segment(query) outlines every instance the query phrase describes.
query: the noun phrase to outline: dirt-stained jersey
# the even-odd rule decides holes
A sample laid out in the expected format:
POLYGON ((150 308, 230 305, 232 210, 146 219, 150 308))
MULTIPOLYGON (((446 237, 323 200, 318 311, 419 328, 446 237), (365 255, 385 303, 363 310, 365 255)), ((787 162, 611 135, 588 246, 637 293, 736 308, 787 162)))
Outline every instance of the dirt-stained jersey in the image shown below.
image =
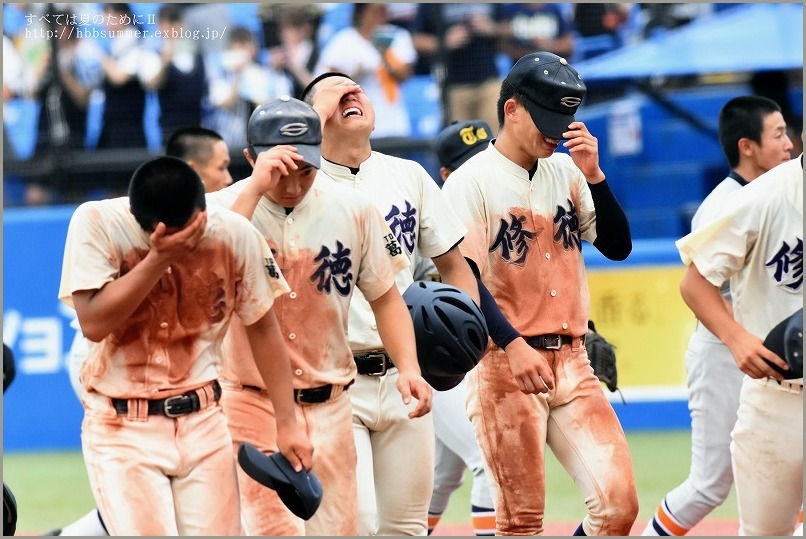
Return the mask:
MULTIPOLYGON (((266 239, 292 291, 277 300, 276 314, 292 361, 294 384, 297 389, 329 384, 346 385, 356 376, 356 367, 346 336, 349 305, 355 293, 374 301, 395 285, 395 275, 410 265, 401 247, 375 207, 362 196, 337 185, 321 185, 317 181, 301 202, 289 213, 282 207, 262 196, 251 221, 266 239)), ((250 351, 245 334, 234 324, 228 340, 225 367, 225 377, 245 385, 263 386, 261 379, 252 361, 241 361, 250 351)), ((206 195, 209 202, 230 207, 249 180, 245 179, 223 190, 206 195)))
POLYGON ((459 247, 464 256, 474 261, 480 270, 482 280, 511 324, 523 335, 560 334, 578 336, 586 334, 590 300, 582 252, 582 239, 591 243, 596 239, 594 206, 586 179, 568 155, 559 153, 538 161, 537 171, 530 180, 527 171, 505 157, 491 143, 486 149, 473 157, 453 172, 443 191, 469 232, 459 247))
MULTIPOLYGON (((221 344, 231 316, 235 312, 247 325, 256 322, 272 307, 276 297, 288 291, 288 286, 263 238, 245 218, 226 210, 209 208, 206 230, 194 254, 173 264, 133 314, 99 344, 91 346, 81 371, 81 381, 87 390, 95 390, 109 397, 154 399, 182 392, 218 378, 221 366, 221 344)), ((58 298, 72 307, 72 292, 98 289, 131 271, 149 252, 149 234, 142 230, 130 212, 128 196, 116 199, 88 202, 78 207, 69 224, 58 298)))
MULTIPOLYGON (((410 263, 410 268, 398 274, 396 280, 401 295, 413 281, 414 254, 417 249, 422 257, 432 258, 444 254, 462 239, 466 230, 447 203, 441 190, 421 165, 413 161, 401 159, 373 151, 371 155, 361 166, 356 175, 347 167, 322 159, 322 167, 316 179, 317 184, 333 181, 365 195, 379 210, 410 263)), ((357 292, 350 306, 348 333, 351 348, 355 352, 383 348, 371 308, 365 296, 357 292)))

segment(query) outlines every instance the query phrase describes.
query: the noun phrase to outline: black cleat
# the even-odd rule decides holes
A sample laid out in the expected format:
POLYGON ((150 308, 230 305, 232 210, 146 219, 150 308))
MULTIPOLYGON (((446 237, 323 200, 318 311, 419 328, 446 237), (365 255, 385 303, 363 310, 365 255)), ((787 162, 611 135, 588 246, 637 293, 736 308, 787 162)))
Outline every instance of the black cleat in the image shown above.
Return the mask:
POLYGON ((51 530, 44 534, 42 535, 47 536, 60 536, 62 532, 62 528, 58 528, 51 530))

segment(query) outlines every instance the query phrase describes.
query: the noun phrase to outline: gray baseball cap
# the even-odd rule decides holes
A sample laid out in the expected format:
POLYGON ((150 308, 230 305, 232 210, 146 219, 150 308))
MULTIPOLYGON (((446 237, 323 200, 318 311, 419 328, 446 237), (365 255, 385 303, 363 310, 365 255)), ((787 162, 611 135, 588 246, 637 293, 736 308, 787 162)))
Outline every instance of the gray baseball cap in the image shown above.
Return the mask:
POLYGON ((249 120, 247 130, 247 142, 254 150, 258 154, 278 145, 291 145, 297 148, 298 153, 302 155, 305 162, 319 169, 321 162, 321 145, 322 139, 321 122, 317 113, 310 105, 292 97, 286 95, 271 100, 262 104, 253 111, 249 120))
POLYGON ((539 51, 524 56, 517 61, 505 79, 517 92, 525 97, 525 105, 538 129, 546 136, 556 139, 563 139, 562 134, 568 130, 568 125, 575 121, 575 114, 586 94, 587 89, 576 70, 563 58, 545 51, 539 51))

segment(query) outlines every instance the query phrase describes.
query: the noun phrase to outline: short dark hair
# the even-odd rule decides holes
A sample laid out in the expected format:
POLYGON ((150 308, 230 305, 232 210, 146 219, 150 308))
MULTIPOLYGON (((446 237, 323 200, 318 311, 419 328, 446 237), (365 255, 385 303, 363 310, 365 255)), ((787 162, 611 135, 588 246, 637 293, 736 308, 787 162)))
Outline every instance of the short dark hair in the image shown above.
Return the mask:
POLYGON ((523 104, 525 97, 517 92, 513 86, 508 81, 503 81, 501 86, 497 103, 497 113, 499 125, 499 130, 504 124, 504 106, 507 100, 513 99, 520 104, 523 104))
POLYGON ((349 75, 339 72, 332 71, 323 73, 314 78, 301 92, 298 99, 312 106, 312 101, 314 92, 312 91, 315 85, 322 80, 330 77, 334 77, 338 76, 353 80, 349 75))
POLYGON ((731 168, 739 166, 740 154, 738 147, 739 140, 745 138, 760 143, 764 125, 764 120, 770 113, 781 112, 781 107, 774 101, 768 98, 759 96, 741 96, 729 100, 720 111, 718 131, 720 143, 731 168))
POLYGON ((206 210, 205 187, 199 175, 183 160, 169 156, 161 156, 143 163, 135 170, 130 181, 128 193, 131 211, 141 228, 150 233, 160 221, 169 227, 183 227, 197 209, 206 210))
POLYGON ((166 144, 165 154, 169 156, 176 157, 185 161, 207 162, 212 156, 212 145, 218 141, 222 141, 223 137, 215 131, 201 127, 196 126, 180 128, 173 133, 166 144))

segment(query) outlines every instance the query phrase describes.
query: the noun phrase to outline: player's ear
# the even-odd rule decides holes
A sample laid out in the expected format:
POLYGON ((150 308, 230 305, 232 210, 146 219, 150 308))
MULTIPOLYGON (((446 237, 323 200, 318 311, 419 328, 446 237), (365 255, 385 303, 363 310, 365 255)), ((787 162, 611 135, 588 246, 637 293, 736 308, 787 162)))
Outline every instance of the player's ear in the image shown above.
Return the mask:
POLYGON ((255 159, 252 154, 252 153, 249 148, 243 148, 243 153, 248 162, 253 169, 255 165, 255 159))
POLYGON ((739 139, 738 144, 739 153, 743 156, 748 157, 752 156, 753 152, 753 148, 754 142, 748 138, 744 137, 744 138, 739 139))

